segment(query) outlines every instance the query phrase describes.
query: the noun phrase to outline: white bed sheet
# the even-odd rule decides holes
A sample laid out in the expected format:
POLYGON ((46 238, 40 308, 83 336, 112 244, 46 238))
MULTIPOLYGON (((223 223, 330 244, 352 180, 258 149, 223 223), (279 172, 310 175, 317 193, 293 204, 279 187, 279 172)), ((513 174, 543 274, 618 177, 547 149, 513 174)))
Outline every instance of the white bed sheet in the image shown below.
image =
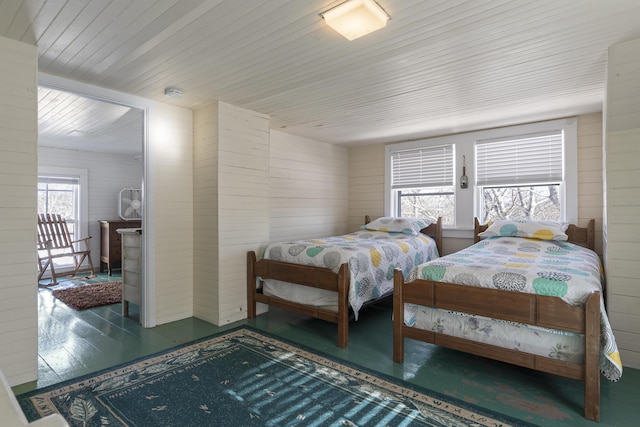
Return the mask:
POLYGON ((584 359, 584 335, 562 331, 557 331, 534 326, 477 316, 410 304, 405 304, 405 315, 410 314, 411 326, 422 329, 510 349, 575 363, 582 363, 584 359))
POLYGON ((287 282, 270 279, 263 281, 263 294, 269 296, 275 297, 298 303, 316 307, 323 308, 336 312, 338 311, 338 307, 337 302, 338 298, 336 292, 294 284, 287 282))

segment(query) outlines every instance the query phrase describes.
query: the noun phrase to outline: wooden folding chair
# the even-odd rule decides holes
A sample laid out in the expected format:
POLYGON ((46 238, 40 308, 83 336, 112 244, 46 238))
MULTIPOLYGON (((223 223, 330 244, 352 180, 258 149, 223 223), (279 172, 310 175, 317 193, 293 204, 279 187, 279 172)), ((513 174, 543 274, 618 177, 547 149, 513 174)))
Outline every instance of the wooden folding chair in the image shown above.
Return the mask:
POLYGON ((72 241, 70 235, 66 221, 61 215, 55 214, 40 214, 38 217, 38 267, 39 271, 38 278, 38 283, 42 279, 47 270, 50 271, 52 281, 47 286, 52 286, 58 284, 57 277, 68 276, 74 278, 79 273, 88 272, 91 274, 85 278, 90 278, 95 277, 94 267, 91 258, 88 240, 92 237, 88 237, 72 241), (73 258, 74 269, 66 269, 63 271, 57 271, 53 261, 66 257, 73 258))

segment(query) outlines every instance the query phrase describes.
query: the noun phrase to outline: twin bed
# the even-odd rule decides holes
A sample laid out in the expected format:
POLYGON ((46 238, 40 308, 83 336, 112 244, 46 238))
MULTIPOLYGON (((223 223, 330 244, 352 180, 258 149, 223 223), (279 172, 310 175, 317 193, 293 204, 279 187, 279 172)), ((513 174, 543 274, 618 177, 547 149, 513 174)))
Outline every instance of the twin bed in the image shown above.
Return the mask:
POLYGON ((402 362, 404 357, 404 338, 410 338, 585 382, 584 417, 599 421, 600 407, 600 372, 613 381, 620 379, 622 368, 617 348, 604 308, 601 271, 599 257, 593 251, 595 235, 595 221, 591 220, 585 229, 570 224, 566 230, 550 230, 544 226, 521 233, 515 221, 496 224, 497 234, 475 220, 476 243, 467 249, 418 266, 406 277, 398 271, 395 275, 393 361, 402 362), (481 232, 486 238, 478 240, 481 232))
POLYGON ((256 301, 338 323, 338 347, 347 347, 349 311, 357 318, 358 310, 373 301, 393 294, 393 357, 396 362, 404 361, 404 338, 422 341, 585 382, 584 417, 599 421, 600 407, 600 372, 613 381, 620 379, 622 368, 617 348, 604 308, 600 260, 593 250, 595 243, 595 221, 591 220, 586 228, 571 225, 561 228, 547 224, 512 221, 499 222, 490 228, 481 225, 475 219, 475 244, 459 252, 439 258, 442 238, 440 220, 410 237, 402 233, 367 230, 337 238, 272 245, 267 248, 264 259, 257 261, 254 252, 248 252, 247 285, 249 318, 256 317, 256 301), (311 294, 311 300, 298 297, 294 293, 278 293, 282 281, 290 289, 302 288, 334 295, 333 302, 320 302, 326 295, 311 294), (345 256, 325 256, 337 246, 347 250, 345 256), (306 258, 292 259, 287 254, 307 253, 306 258), (425 243, 424 248, 411 240, 416 239, 425 243), (387 248, 374 246, 383 240, 387 248), (393 289, 388 289, 390 276, 393 280, 393 289), (257 281, 264 284, 256 289, 257 281))
POLYGON ((357 319, 360 309, 391 296, 393 292, 393 276, 396 269, 408 274, 415 266, 437 257, 441 250, 442 236, 441 218, 430 224, 424 221, 410 218, 380 218, 371 222, 367 216, 362 230, 342 236, 271 244, 265 249, 263 258, 257 260, 255 252, 247 253, 247 286, 248 318, 255 318, 257 302, 293 311, 335 323, 338 329, 338 347, 345 348, 348 344, 348 324, 351 316, 357 319))

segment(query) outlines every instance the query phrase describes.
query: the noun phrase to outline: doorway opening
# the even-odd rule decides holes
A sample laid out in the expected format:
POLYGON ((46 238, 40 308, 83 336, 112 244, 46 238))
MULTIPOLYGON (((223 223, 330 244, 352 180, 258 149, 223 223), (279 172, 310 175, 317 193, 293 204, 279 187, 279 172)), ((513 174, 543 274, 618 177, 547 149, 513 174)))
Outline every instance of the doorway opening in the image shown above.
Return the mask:
MULTIPOLYGON (((41 84, 38 89, 38 213, 62 214, 75 240, 91 236, 89 241, 93 263, 102 277, 120 279, 123 264, 119 238, 105 243, 104 223, 117 224, 118 228, 142 228, 142 212, 144 208, 144 161, 145 113, 144 109, 41 84), (138 197, 137 218, 129 213, 123 218, 121 191, 135 187, 138 197)), ((140 298, 138 316, 141 323, 144 310, 144 299, 140 298)), ((140 293, 144 292, 144 276, 141 271, 140 293)))

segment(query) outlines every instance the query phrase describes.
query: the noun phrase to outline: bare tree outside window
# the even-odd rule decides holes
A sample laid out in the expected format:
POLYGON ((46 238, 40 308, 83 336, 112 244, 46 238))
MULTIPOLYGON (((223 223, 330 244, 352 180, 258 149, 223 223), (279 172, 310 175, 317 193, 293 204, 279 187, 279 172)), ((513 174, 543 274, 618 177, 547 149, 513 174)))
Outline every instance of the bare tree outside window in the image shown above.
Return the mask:
POLYGON ((508 187, 482 187, 482 193, 484 206, 485 222, 503 219, 534 219, 556 221, 560 221, 561 207, 559 192, 560 184, 548 184, 546 185, 514 186, 508 187))
POLYGON ((39 183, 38 194, 38 213, 54 213, 62 215, 65 218, 72 218, 74 211, 74 185, 68 184, 55 184, 39 183))
POLYGON ((78 184, 53 182, 46 182, 45 178, 38 183, 38 214, 59 214, 67 220, 69 231, 72 237, 75 235, 76 215, 75 215, 78 196, 78 184))
POLYGON ((438 217, 442 217, 443 224, 453 224, 455 212, 455 196, 452 188, 447 187, 441 188, 431 188, 407 190, 397 192, 399 212, 398 216, 405 217, 424 218, 436 222, 438 217))

